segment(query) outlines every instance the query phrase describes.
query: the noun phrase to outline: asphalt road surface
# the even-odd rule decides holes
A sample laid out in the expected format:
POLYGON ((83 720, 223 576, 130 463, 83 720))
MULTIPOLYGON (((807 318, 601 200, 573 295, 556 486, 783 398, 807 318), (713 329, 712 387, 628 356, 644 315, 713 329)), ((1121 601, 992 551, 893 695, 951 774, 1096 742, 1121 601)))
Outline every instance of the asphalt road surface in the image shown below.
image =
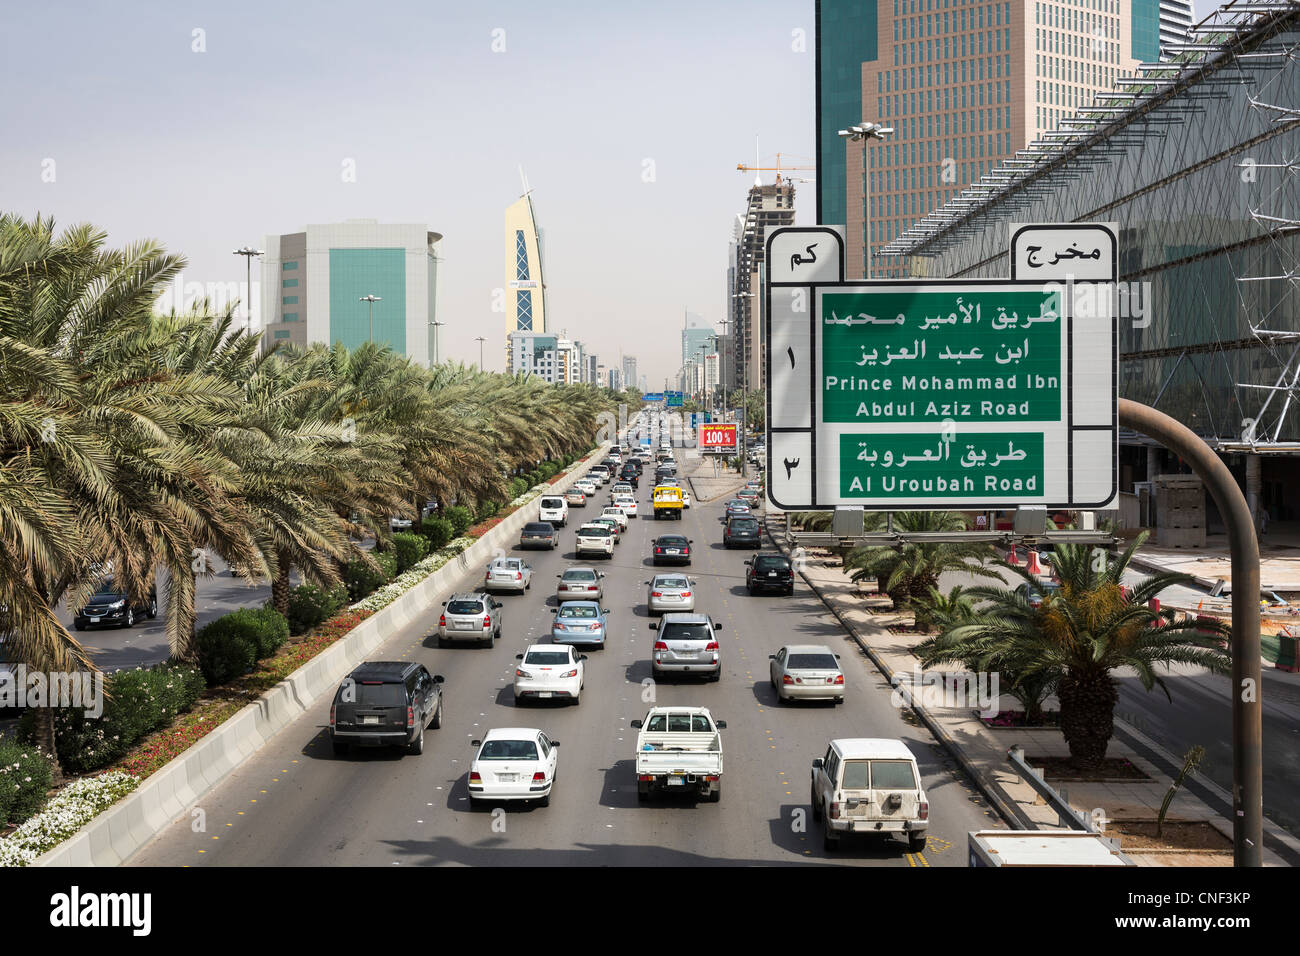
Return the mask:
MULTIPOLYGON (((364 750, 335 758, 328 739, 328 700, 324 697, 204 799, 198 808, 175 821, 130 861, 134 865, 296 866, 301 865, 649 865, 817 863, 892 866, 965 866, 967 831, 1001 826, 1001 822, 924 728, 891 703, 890 688, 801 580, 793 598, 745 595, 744 552, 721 548, 720 502, 692 507, 681 522, 631 521, 611 560, 595 564, 606 572, 604 606, 613 611, 606 649, 590 651, 581 705, 545 702, 516 707, 511 689, 516 652, 548 635, 556 574, 573 563, 574 533, 584 514, 597 514, 609 493, 606 485, 585 509, 575 509, 555 552, 527 552, 535 580, 528 594, 505 596, 502 638, 493 649, 470 647, 437 648, 434 637, 441 596, 423 621, 396 633, 374 659, 416 660, 446 678, 443 728, 428 731, 424 755, 364 750), (812 821, 808 802, 810 765, 833 737, 901 737, 917 756, 932 809, 928 849, 910 855, 901 840, 846 839, 835 854, 823 853, 820 824, 812 821), (723 675, 719 683, 649 683, 652 637, 644 605, 651 540, 667 532, 686 532, 695 542, 696 558, 688 573, 697 581, 698 607, 722 623, 723 675), (702 704, 729 724, 723 735, 725 766, 720 804, 668 799, 638 804, 632 766, 636 736, 629 726, 653 704, 702 704), (550 807, 471 813, 465 785, 475 739, 491 727, 538 726, 561 743, 557 779, 550 807), (786 642, 825 643, 841 655, 848 685, 845 703, 778 706, 768 680, 768 656, 786 642)), ((453 590, 473 590, 482 572, 469 573, 453 590)), ((647 508, 650 482, 644 482, 637 500, 647 508)))

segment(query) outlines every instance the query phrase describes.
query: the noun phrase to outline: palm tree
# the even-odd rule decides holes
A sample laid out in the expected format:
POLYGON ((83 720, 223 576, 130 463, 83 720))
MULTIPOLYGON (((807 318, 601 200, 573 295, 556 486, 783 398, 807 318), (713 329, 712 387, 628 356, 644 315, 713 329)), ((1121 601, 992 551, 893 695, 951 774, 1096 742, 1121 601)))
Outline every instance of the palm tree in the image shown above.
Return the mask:
MULTIPOLYGON (((1088 771, 1101 765, 1113 730, 1113 713, 1119 695, 1112 671, 1129 667, 1148 691, 1157 686, 1171 696, 1160 671, 1174 664, 1192 664, 1220 674, 1230 671, 1230 659, 1216 636, 1200 633, 1205 624, 1190 620, 1176 622, 1172 611, 1156 611, 1147 604, 1169 586, 1190 582, 1188 574, 1162 573, 1145 579, 1130 589, 1122 587, 1122 577, 1133 554, 1146 538, 1144 533, 1116 560, 1101 563, 1086 545, 1056 545, 1054 563, 1061 589, 1044 597, 1036 607, 1027 591, 1038 584, 1022 567, 1000 564, 1025 582, 1023 587, 973 587, 966 592, 971 598, 988 602, 977 609, 974 621, 949 628, 926 646, 926 664, 949 660, 977 662, 979 667, 1016 675, 1015 683, 1054 687, 1061 706, 1061 728, 1069 747, 1073 765, 1088 771)), ((1227 628, 1215 626, 1216 634, 1227 634, 1227 628)))
MULTIPOLYGON (((963 572, 985 577, 999 577, 996 573, 983 564, 993 554, 991 547, 983 543, 939 542, 909 542, 893 546, 871 545, 854 549, 845 557, 845 571, 852 571, 853 581, 876 580, 898 610, 912 607, 917 611, 917 625, 926 626, 925 601, 937 586, 941 575, 948 572, 963 572)), ((927 532, 958 532, 966 530, 965 518, 958 512, 895 512, 893 526, 896 531, 908 533, 927 532)), ((866 529, 868 533, 885 531, 886 517, 879 512, 867 515, 866 529)))

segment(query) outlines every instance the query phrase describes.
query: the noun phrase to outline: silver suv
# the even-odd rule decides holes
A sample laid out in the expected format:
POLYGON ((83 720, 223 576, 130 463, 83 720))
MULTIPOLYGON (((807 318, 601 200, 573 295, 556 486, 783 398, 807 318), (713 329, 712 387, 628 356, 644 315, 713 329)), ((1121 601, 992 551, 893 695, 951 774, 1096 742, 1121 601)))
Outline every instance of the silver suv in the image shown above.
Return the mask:
POLYGON ((439 647, 445 647, 457 641, 475 641, 484 646, 492 647, 496 638, 501 635, 503 605, 485 593, 467 592, 452 595, 450 599, 444 602, 438 628, 439 647))
POLYGON ((707 614, 685 613, 666 613, 660 621, 650 623, 649 628, 658 632, 654 645, 652 660, 652 671, 655 676, 671 673, 680 674, 700 674, 715 682, 721 678, 720 646, 715 634, 721 630, 721 625, 713 622, 707 614))

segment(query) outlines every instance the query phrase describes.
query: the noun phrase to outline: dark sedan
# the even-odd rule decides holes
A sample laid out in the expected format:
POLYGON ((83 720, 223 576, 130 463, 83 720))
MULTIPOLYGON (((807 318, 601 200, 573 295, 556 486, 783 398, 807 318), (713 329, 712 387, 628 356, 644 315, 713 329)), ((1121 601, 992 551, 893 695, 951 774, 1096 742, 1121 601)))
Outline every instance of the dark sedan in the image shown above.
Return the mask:
POLYGON ((89 627, 105 627, 110 626, 132 628, 138 620, 146 618, 153 619, 157 617, 157 596, 155 587, 151 587, 148 596, 142 599, 132 599, 109 577, 101 581, 87 604, 74 615, 74 628, 79 631, 89 627))
POLYGON ((691 561, 691 540, 682 535, 675 534, 661 535, 655 540, 652 555, 654 565, 675 564, 682 564, 689 565, 691 561))
POLYGON ((558 543, 558 532, 550 522, 529 522, 521 530, 519 544, 519 548, 541 548, 554 549, 558 543))

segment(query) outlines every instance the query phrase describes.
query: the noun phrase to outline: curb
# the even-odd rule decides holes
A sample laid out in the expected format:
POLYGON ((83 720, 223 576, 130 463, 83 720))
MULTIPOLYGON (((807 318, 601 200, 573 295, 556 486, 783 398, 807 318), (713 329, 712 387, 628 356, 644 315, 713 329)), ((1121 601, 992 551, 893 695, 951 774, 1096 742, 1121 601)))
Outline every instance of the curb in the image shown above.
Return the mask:
MULTIPOLYGON (((190 808, 310 706, 396 631, 426 614, 435 596, 474 564, 489 556, 502 542, 517 534, 531 512, 531 500, 441 567, 286 678, 140 784, 136 790, 92 820, 78 832, 33 861, 32 866, 116 866, 124 862, 190 808)), ((590 454, 570 465, 570 472, 552 488, 563 491, 582 474, 590 454)), ((610 444, 604 443, 591 455, 602 454, 610 444)))
MULTIPOLYGON (((1005 823, 1013 829, 1038 830, 1038 824, 1024 814, 995 781, 987 779, 982 772, 921 704, 912 699, 908 705, 944 749, 958 764, 1005 823)), ((856 627, 845 619, 837 608, 833 606, 819 588, 801 570, 800 575, 829 611, 870 659, 892 687, 896 686, 894 671, 858 633, 856 627)), ((768 529, 768 536, 787 557, 791 554, 784 534, 779 538, 768 529)))

